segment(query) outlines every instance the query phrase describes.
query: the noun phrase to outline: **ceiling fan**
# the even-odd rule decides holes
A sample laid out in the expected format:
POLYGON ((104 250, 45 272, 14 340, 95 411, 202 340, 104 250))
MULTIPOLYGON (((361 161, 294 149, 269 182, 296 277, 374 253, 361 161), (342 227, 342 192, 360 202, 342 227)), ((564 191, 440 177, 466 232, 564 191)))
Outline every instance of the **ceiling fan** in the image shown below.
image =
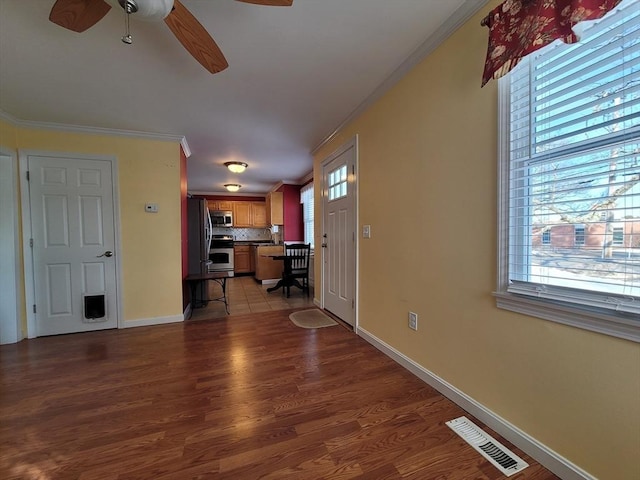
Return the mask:
MULTIPOLYGON (((121 6, 126 14, 126 35, 122 37, 122 42, 129 44, 133 42, 129 31, 129 18, 130 14, 136 14, 136 18, 153 21, 163 20, 179 41, 196 60, 211 73, 217 73, 227 68, 228 64, 222 52, 209 34, 199 22, 179 0, 57 0, 51 9, 49 20, 58 25, 75 32, 83 32, 94 25, 105 16, 112 6, 121 6)), ((236 0, 246 3, 271 6, 291 6, 294 0, 236 0)))

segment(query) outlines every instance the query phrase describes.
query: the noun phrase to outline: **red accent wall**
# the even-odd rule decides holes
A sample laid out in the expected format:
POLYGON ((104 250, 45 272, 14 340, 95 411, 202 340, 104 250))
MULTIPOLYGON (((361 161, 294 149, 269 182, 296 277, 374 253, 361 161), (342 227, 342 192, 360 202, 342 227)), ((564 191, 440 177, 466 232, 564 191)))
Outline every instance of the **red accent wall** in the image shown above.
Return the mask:
POLYGON ((188 273, 188 255, 187 212, 187 158, 181 146, 180 151, 180 187, 181 209, 181 227, 182 249, 182 277, 185 278, 188 273))
MULTIPOLYGON (((188 274, 188 236, 187 213, 187 158, 181 146, 180 151, 180 190, 181 212, 181 238, 182 278, 184 279, 188 274)), ((183 311, 189 302, 189 291, 184 281, 183 284, 183 311)))
POLYGON ((304 237, 302 207, 300 203, 300 192, 301 186, 295 185, 283 184, 277 191, 283 192, 284 216, 284 236, 283 241, 303 241, 304 237))

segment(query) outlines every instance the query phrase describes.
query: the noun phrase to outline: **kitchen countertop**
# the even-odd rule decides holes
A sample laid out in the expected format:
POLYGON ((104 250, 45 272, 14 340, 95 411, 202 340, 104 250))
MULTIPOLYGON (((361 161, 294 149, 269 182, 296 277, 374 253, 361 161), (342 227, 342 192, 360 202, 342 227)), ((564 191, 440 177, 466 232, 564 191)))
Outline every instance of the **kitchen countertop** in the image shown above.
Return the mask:
POLYGON ((234 245, 249 245, 247 246, 255 245, 259 246, 266 245, 275 245, 275 243, 269 240, 248 240, 246 241, 234 241, 234 245))

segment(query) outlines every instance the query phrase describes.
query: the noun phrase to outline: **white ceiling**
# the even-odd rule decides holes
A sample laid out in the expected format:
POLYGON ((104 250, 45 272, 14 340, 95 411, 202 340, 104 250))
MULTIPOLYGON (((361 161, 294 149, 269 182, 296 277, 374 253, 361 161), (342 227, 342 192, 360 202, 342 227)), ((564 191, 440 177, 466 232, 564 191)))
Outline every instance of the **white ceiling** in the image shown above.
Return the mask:
POLYGON ((212 76, 187 53, 163 22, 153 23, 131 19, 133 45, 128 46, 119 41, 124 32, 124 12, 115 8, 85 33, 74 33, 47 21, 54 0, 0 0, 0 113, 14 121, 88 127, 185 137, 192 154, 188 161, 188 189, 193 192, 222 192, 224 183, 242 183, 241 193, 264 194, 279 182, 296 183, 312 170, 311 152, 339 126, 360 111, 367 100, 376 97, 453 28, 483 6, 487 0, 294 0, 293 7, 265 7, 228 0, 181 0, 212 36, 227 58, 230 68, 212 76), (247 171, 240 175, 230 174, 221 164, 234 159, 249 163, 247 171))

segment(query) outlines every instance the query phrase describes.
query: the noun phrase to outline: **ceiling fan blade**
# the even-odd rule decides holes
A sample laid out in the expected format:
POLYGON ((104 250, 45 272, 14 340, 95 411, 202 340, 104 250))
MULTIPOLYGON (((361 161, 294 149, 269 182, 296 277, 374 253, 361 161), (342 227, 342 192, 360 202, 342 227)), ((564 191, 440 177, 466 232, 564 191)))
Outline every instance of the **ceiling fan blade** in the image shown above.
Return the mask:
POLYGON ((56 24, 72 31, 80 33, 95 25, 101 19, 102 19, 111 8, 104 0, 57 0, 53 6, 50 13, 49 20, 56 24))
POLYGON ((205 29, 191 13, 183 6, 179 0, 174 0, 174 8, 170 14, 165 18, 165 22, 179 41, 194 58, 211 73, 217 73, 227 68, 228 64, 222 52, 213 39, 205 29))
POLYGON ((291 6, 294 0, 237 0, 245 3, 249 3, 258 5, 275 6, 291 6))

